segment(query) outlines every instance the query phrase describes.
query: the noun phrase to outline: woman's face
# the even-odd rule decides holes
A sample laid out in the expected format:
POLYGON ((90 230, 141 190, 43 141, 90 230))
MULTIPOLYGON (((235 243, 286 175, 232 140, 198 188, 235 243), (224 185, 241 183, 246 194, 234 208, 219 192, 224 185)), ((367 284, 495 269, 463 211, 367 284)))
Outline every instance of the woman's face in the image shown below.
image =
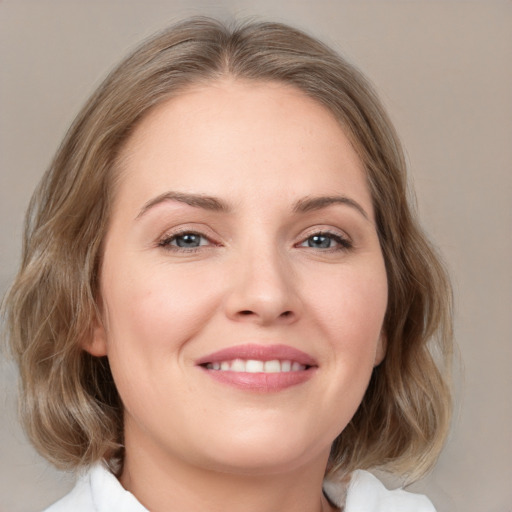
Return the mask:
POLYGON ((372 202, 361 162, 336 120, 324 107, 293 88, 278 84, 225 80, 189 90, 155 109, 138 127, 123 150, 119 181, 105 245, 101 276, 102 325, 97 326, 87 350, 95 355, 107 355, 125 410, 126 453, 151 457, 166 464, 186 464, 230 472, 280 472, 316 463, 325 466, 332 441, 342 431, 359 406, 374 366, 383 360, 385 345, 381 332, 387 301, 387 278, 375 226, 372 202))

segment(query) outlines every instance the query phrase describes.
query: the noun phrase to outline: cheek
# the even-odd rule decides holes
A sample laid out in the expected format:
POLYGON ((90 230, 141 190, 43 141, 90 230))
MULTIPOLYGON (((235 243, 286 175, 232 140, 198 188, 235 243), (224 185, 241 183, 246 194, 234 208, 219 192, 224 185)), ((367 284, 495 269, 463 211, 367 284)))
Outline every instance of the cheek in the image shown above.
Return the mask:
POLYGON ((379 258, 359 264, 333 266, 325 272, 304 275, 303 283, 310 291, 305 309, 310 312, 309 331, 317 339, 322 341, 325 348, 322 360, 325 370, 321 397, 314 398, 320 404, 319 409, 327 416, 326 424, 330 425, 327 438, 332 440, 346 427, 358 408, 366 391, 374 367, 379 361, 382 325, 387 305, 387 279, 383 262, 379 258))
POLYGON ((335 357, 367 359, 374 356, 379 344, 382 326, 387 304, 387 279, 383 262, 377 260, 374 264, 340 267, 324 275, 316 275, 314 282, 309 283, 308 288, 312 290, 309 296, 308 305, 323 332, 324 337, 329 340, 335 357))
POLYGON ((122 344, 123 350, 139 351, 146 357, 158 352, 163 356, 167 353, 176 351, 201 328, 206 318, 212 315, 216 307, 215 288, 212 283, 206 282, 200 272, 190 274, 178 269, 162 266, 151 271, 146 268, 140 272, 124 272, 120 269, 110 273, 111 278, 105 281, 103 294, 110 340, 112 344, 122 344), (121 279, 122 274, 132 276, 128 279, 121 279))
POLYGON ((184 376, 190 362, 185 358, 187 342, 195 336, 215 310, 212 287, 201 288, 199 281, 183 272, 173 272, 160 268, 157 272, 148 271, 127 273, 120 268, 109 274, 112 278, 105 280, 103 293, 108 329, 107 340, 109 360, 115 382, 127 411, 138 417, 151 416, 154 412, 154 403, 166 404, 172 398, 168 391, 170 387, 185 393, 187 382, 184 376), (130 279, 122 279, 122 275, 129 275, 130 279))

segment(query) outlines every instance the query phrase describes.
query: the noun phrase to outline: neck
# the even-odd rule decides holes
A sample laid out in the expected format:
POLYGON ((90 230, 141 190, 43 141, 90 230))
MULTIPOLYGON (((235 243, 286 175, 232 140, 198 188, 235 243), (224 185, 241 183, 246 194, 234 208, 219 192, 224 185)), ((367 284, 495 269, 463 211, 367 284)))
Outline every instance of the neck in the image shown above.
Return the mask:
POLYGON ((337 509, 330 506, 322 492, 323 475, 327 460, 325 456, 293 469, 264 472, 243 473, 202 467, 170 457, 165 460, 139 446, 136 451, 126 449, 127 455, 120 480, 123 487, 129 491, 149 510, 153 512, 176 511, 199 512, 270 512, 331 512, 337 509))

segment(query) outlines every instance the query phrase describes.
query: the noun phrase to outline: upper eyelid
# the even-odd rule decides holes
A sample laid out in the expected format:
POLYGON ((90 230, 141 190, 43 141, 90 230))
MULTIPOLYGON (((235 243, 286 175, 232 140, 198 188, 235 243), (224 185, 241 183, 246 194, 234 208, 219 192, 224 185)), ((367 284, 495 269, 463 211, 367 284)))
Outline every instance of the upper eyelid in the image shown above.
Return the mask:
MULTIPOLYGON (((302 234, 301 236, 306 237, 318 234, 326 234, 337 235, 346 238, 350 238, 346 231, 340 228, 323 225, 313 226, 301 230, 302 234)), ((171 228, 164 231, 162 237, 166 236, 166 234, 170 237, 179 235, 185 233, 191 233, 201 235, 206 237, 213 236, 207 233, 213 231, 206 226, 201 225, 197 228, 193 226, 193 222, 191 227, 189 224, 182 227, 171 228)))
MULTIPOLYGON (((214 240, 216 238, 206 233, 204 229, 195 229, 190 227, 178 228, 174 231, 167 231, 157 239, 157 244, 160 246, 168 243, 185 234, 193 234, 205 238, 212 245, 219 245, 219 243, 214 240)), ((353 244, 352 238, 343 230, 324 227, 312 227, 302 234, 298 240, 294 245, 295 246, 304 242, 312 236, 319 235, 337 237, 351 245, 353 244)))
POLYGON ((296 245, 301 247, 306 241, 314 236, 326 236, 331 238, 335 240, 337 244, 341 246, 345 250, 352 249, 354 246, 352 239, 345 235, 336 232, 326 231, 316 231, 307 236, 302 238, 296 245))
POLYGON ((301 236, 305 239, 318 234, 326 235, 337 236, 344 239, 348 241, 352 241, 352 237, 344 230, 339 228, 323 226, 313 226, 315 227, 308 228, 301 236))
POLYGON ((158 238, 160 239, 176 237, 181 235, 190 233, 200 235, 206 238, 211 239, 215 237, 211 229, 201 224, 197 228, 192 222, 191 225, 179 226, 171 228, 165 229, 162 233, 158 238))
POLYGON ((317 236, 317 235, 334 237, 339 238, 346 240, 350 240, 350 238, 345 233, 336 231, 328 230, 317 230, 317 231, 310 232, 312 233, 306 235, 303 239, 307 239, 313 236, 317 236))
POLYGON ((211 243, 216 244, 212 238, 212 237, 200 231, 196 230, 189 229, 185 229, 170 233, 164 233, 159 239, 159 243, 170 241, 180 237, 184 235, 191 234, 199 236, 207 240, 211 243))
POLYGON ((185 235, 194 235, 210 240, 210 237, 201 232, 189 230, 185 230, 180 232, 170 233, 163 235, 162 239, 165 240, 175 239, 185 235))
POLYGON ((199 235, 210 240, 211 238, 204 233, 204 229, 200 229, 194 228, 191 226, 182 227, 177 226, 173 227, 166 227, 168 228, 159 232, 151 242, 151 246, 155 248, 162 248, 168 250, 171 248, 180 249, 177 245, 172 243, 175 239, 187 233, 199 235))
POLYGON ((209 237, 202 233, 190 230, 177 231, 179 232, 165 234, 156 241, 156 248, 161 249, 167 252, 175 254, 177 256, 180 254, 185 255, 189 254, 190 255, 200 251, 211 249, 220 246, 209 237), (200 243, 198 246, 188 247, 182 247, 173 243, 177 239, 182 236, 188 234, 195 234, 209 242, 205 244, 200 243))

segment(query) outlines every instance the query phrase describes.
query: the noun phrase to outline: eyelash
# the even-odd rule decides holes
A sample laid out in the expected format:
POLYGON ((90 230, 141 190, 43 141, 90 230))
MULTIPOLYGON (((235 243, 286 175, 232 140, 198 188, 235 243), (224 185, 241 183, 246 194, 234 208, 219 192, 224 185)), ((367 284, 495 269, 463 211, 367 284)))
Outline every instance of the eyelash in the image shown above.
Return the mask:
POLYGON ((193 253, 203 249, 208 246, 206 244, 197 246, 199 247, 194 247, 186 248, 177 246, 171 244, 177 239, 186 235, 191 235, 199 237, 208 241, 208 244, 219 245, 212 242, 210 238, 203 234, 199 232, 191 230, 182 230, 184 231, 177 232, 170 235, 166 235, 164 238, 159 241, 158 245, 166 250, 176 252, 193 253))
POLYGON ((326 248, 323 252, 327 252, 334 251, 332 252, 341 251, 345 251, 349 250, 353 248, 353 243, 347 238, 343 236, 338 233, 327 230, 322 230, 324 231, 315 232, 311 234, 301 242, 300 246, 308 241, 314 237, 327 237, 335 241, 338 245, 338 247, 331 248, 333 247, 326 248))
MULTIPOLYGON (((158 242, 158 246, 170 251, 188 253, 186 254, 194 253, 207 247, 211 244, 216 245, 210 238, 200 232, 189 230, 184 230, 179 232, 167 235, 158 242), (185 248, 174 245, 171 243, 186 235, 191 235, 199 237, 208 241, 208 244, 200 245, 196 247, 185 248)), ((303 247, 303 244, 314 237, 327 237, 334 241, 339 246, 322 249, 318 249, 322 252, 328 252, 347 251, 353 248, 353 244, 349 239, 342 236, 338 233, 336 233, 326 230, 325 230, 312 233, 296 246, 303 247)))

